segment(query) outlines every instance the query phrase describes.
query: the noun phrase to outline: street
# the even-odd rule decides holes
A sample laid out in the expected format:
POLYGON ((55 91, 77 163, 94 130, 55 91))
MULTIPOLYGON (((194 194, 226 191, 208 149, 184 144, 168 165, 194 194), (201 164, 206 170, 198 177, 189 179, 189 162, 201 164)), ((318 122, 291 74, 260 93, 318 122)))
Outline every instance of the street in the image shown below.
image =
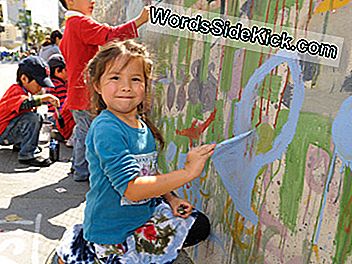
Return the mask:
MULTIPOLYGON (((83 204, 88 187, 88 182, 77 183, 67 174, 70 170, 70 162, 71 150, 61 143, 60 150, 60 160, 47 168, 31 167, 17 163, 17 152, 12 151, 12 146, 0 146, 0 260, 0 264, 39 264, 46 263, 47 258, 54 249, 66 228, 76 223, 82 223, 83 204)), ((10 85, 16 81, 17 64, 0 64, 0 98, 10 85)), ((48 142, 41 142, 40 146, 43 148, 42 157, 49 157, 48 142)))

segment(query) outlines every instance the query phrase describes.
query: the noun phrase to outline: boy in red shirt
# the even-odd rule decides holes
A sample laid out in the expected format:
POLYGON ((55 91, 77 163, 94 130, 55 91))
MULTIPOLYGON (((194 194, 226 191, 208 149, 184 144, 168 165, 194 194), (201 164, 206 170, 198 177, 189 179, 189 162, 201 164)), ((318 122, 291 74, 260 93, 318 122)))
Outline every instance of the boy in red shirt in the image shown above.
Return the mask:
POLYGON ((49 77, 50 71, 48 66, 40 57, 34 56, 30 56, 19 63, 17 73, 17 84, 14 84, 8 89, 0 100, 0 145, 9 145, 13 144, 19 149, 18 158, 19 162, 25 164, 42 167, 48 167, 51 163, 50 159, 45 159, 41 157, 34 157, 38 149, 39 133, 42 125, 43 119, 38 113, 34 112, 37 106, 45 102, 49 102, 59 108, 60 103, 58 98, 50 94, 37 95, 42 89, 42 87, 52 87, 54 86, 49 77))
POLYGON ((89 174, 87 161, 85 159, 85 139, 91 122, 91 118, 88 111, 90 99, 88 89, 84 82, 84 70, 88 62, 96 53, 101 45, 105 44, 109 41, 114 39, 123 40, 138 37, 137 28, 149 20, 149 8, 145 7, 136 19, 119 26, 114 27, 98 23, 91 18, 95 2, 92 0, 59 0, 64 8, 68 9, 65 15, 66 19, 65 31, 60 46, 61 51, 65 59, 67 68, 68 78, 68 83, 67 106, 72 112, 76 124, 74 132, 73 155, 75 158, 73 164, 74 172, 73 177, 75 181, 87 181, 89 174))

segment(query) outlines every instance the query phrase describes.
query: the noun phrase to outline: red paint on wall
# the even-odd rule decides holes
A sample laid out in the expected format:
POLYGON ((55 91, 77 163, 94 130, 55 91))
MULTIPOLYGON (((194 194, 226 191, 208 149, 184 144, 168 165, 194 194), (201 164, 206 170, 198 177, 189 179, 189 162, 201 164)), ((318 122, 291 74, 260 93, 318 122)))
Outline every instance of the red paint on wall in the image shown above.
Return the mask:
POLYGON ((205 122, 198 125, 197 126, 198 120, 194 120, 192 123, 190 128, 184 129, 180 131, 181 130, 176 129, 176 134, 179 135, 188 137, 190 141, 190 145, 192 146, 192 140, 198 140, 202 134, 210 125, 215 119, 217 109, 215 107, 214 110, 210 115, 205 122))

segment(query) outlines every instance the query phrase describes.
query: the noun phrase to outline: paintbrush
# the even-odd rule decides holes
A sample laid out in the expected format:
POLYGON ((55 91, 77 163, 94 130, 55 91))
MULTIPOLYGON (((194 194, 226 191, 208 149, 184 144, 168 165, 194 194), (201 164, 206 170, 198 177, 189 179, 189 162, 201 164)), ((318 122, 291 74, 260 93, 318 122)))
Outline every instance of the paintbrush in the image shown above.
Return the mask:
POLYGON ((58 107, 55 107, 55 111, 57 115, 58 125, 59 123, 60 128, 64 128, 65 127, 65 123, 63 118, 58 109, 56 108, 58 107))
POLYGON ((236 136, 229 139, 225 140, 220 143, 219 142, 216 146, 216 150, 218 150, 220 148, 227 146, 232 143, 232 144, 241 141, 243 139, 244 139, 251 135, 254 131, 255 130, 249 130, 249 131, 242 133, 236 136))

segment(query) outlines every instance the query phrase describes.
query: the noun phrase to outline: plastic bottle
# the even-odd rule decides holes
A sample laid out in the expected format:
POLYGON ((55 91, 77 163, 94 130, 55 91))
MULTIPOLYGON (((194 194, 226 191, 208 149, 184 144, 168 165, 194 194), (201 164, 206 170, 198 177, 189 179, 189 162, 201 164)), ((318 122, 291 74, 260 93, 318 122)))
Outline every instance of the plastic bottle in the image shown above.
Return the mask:
POLYGON ((50 141, 49 146, 49 154, 50 160, 54 162, 59 160, 60 152, 60 145, 58 141, 58 140, 52 138, 50 141))

